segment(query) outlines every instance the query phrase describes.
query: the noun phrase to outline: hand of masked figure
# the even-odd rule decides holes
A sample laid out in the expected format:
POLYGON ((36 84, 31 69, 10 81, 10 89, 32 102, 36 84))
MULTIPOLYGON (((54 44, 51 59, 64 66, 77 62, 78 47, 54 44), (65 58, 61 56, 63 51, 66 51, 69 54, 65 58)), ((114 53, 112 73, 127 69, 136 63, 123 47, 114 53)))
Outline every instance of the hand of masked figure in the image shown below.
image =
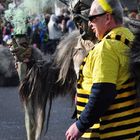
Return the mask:
POLYGON ((81 137, 83 133, 79 131, 76 125, 76 123, 73 123, 66 132, 65 137, 66 135, 66 140, 77 140, 81 137))

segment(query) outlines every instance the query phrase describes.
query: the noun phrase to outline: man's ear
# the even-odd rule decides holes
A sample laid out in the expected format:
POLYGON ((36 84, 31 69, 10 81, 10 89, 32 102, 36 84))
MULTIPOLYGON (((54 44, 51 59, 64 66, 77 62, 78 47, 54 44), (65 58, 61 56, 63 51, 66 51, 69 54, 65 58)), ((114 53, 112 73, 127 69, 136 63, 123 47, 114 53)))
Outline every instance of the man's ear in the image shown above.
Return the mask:
POLYGON ((111 22, 112 18, 111 14, 107 13, 106 14, 105 16, 106 20, 106 24, 109 24, 111 22))

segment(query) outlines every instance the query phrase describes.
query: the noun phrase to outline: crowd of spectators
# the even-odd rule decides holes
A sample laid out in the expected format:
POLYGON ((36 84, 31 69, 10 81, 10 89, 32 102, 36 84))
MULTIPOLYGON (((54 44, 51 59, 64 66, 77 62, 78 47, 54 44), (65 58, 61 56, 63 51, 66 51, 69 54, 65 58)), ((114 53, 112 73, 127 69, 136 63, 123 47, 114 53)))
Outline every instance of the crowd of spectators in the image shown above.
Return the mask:
MULTIPOLYGON (((32 17, 28 17, 27 20, 26 24, 27 26, 27 36, 29 37, 31 45, 38 48, 44 53, 50 53, 50 54, 54 53, 55 50, 57 45, 63 36, 75 30, 75 25, 68 10, 65 10, 58 15, 54 14, 49 14, 39 15, 32 17)), ((1 44, 5 45, 7 40, 14 34, 14 27, 11 22, 4 20, 6 19, 2 19, 0 22, 0 44, 1 44)))
MULTIPOLYGON (((49 14, 47 13, 43 15, 39 15, 31 17, 28 17, 27 20, 26 24, 27 26, 27 35, 30 39, 30 42, 33 47, 37 47, 38 48, 44 53, 50 53, 50 54, 54 53, 55 50, 57 45, 61 39, 62 37, 71 32, 76 28, 73 20, 70 13, 67 9, 62 9, 59 15, 54 14, 49 14)), ((8 21, 7 21, 3 18, 4 19, 0 19, 0 44, 4 44, 5 45, 7 40, 11 37, 14 31, 14 26, 8 21)), ((127 16, 130 18, 134 18, 140 20, 140 16, 139 12, 135 11, 127 11, 127 16)))

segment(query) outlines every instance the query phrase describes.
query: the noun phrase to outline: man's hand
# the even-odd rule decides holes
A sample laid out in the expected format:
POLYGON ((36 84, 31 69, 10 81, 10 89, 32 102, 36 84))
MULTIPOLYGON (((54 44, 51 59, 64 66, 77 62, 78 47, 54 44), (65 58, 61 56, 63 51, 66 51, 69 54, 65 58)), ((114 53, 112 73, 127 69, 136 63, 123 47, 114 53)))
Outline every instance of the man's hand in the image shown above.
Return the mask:
POLYGON ((79 131, 76 125, 76 123, 73 123, 66 132, 65 137, 66 135, 66 140, 77 140, 81 137, 83 133, 79 131))

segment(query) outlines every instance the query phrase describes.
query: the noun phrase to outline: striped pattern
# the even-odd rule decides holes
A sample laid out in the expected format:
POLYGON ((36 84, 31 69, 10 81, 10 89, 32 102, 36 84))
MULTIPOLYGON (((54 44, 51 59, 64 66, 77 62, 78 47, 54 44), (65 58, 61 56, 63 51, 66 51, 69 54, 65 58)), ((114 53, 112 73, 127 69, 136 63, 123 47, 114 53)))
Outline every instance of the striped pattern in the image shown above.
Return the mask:
POLYGON ((136 109, 136 102, 137 104, 138 100, 136 100, 136 94, 134 84, 133 82, 132 82, 128 84, 124 84, 121 89, 116 92, 118 93, 116 99, 112 105, 106 113, 101 119, 100 126, 101 124, 100 131, 101 135, 101 139, 113 140, 117 140, 132 139, 137 140, 137 137, 140 136, 140 107, 137 107, 136 109))
POLYGON ((122 42, 128 46, 130 45, 130 41, 126 38, 120 35, 112 34, 110 35, 109 35, 105 38, 110 39, 114 39, 122 42))
POLYGON ((87 57, 85 57, 80 67, 79 74, 79 79, 77 81, 77 88, 82 88, 81 85, 81 84, 83 80, 83 78, 82 71, 86 61, 87 57))
MULTIPOLYGON (((119 89, 117 89, 117 96, 114 102, 107 111, 97 124, 95 124, 90 128, 86 131, 82 137, 86 139, 95 140, 140 140, 140 107, 137 106, 138 100, 136 96, 135 88, 135 84, 132 79, 129 79, 123 83, 119 89)), ((85 106, 88 101, 90 93, 85 93, 81 86, 83 77, 82 76, 82 70, 86 61, 86 57, 81 67, 80 74, 78 82, 78 90, 76 91, 82 91, 78 93, 77 94, 77 117, 79 117, 81 112, 83 111, 85 106)), ((118 40, 120 39, 121 41, 124 40, 124 42, 127 46, 130 42, 125 39, 122 39, 122 37, 117 35, 112 38, 118 40)), ((110 35, 108 39, 112 37, 110 35)))
MULTIPOLYGON (((133 81, 126 84, 122 85, 122 88, 118 90, 117 91, 118 95, 117 95, 116 99, 112 105, 109 109, 101 119, 100 124, 96 125, 86 131, 86 133, 82 136, 85 138, 93 138, 107 140, 138 140, 138 136, 140 136, 140 107, 137 107, 136 109, 136 103, 138 102, 136 99, 136 95, 134 82, 133 81)), ((79 118, 81 112, 83 111, 85 106, 88 101, 89 95, 82 94, 78 93, 77 96, 77 114, 79 118)))

